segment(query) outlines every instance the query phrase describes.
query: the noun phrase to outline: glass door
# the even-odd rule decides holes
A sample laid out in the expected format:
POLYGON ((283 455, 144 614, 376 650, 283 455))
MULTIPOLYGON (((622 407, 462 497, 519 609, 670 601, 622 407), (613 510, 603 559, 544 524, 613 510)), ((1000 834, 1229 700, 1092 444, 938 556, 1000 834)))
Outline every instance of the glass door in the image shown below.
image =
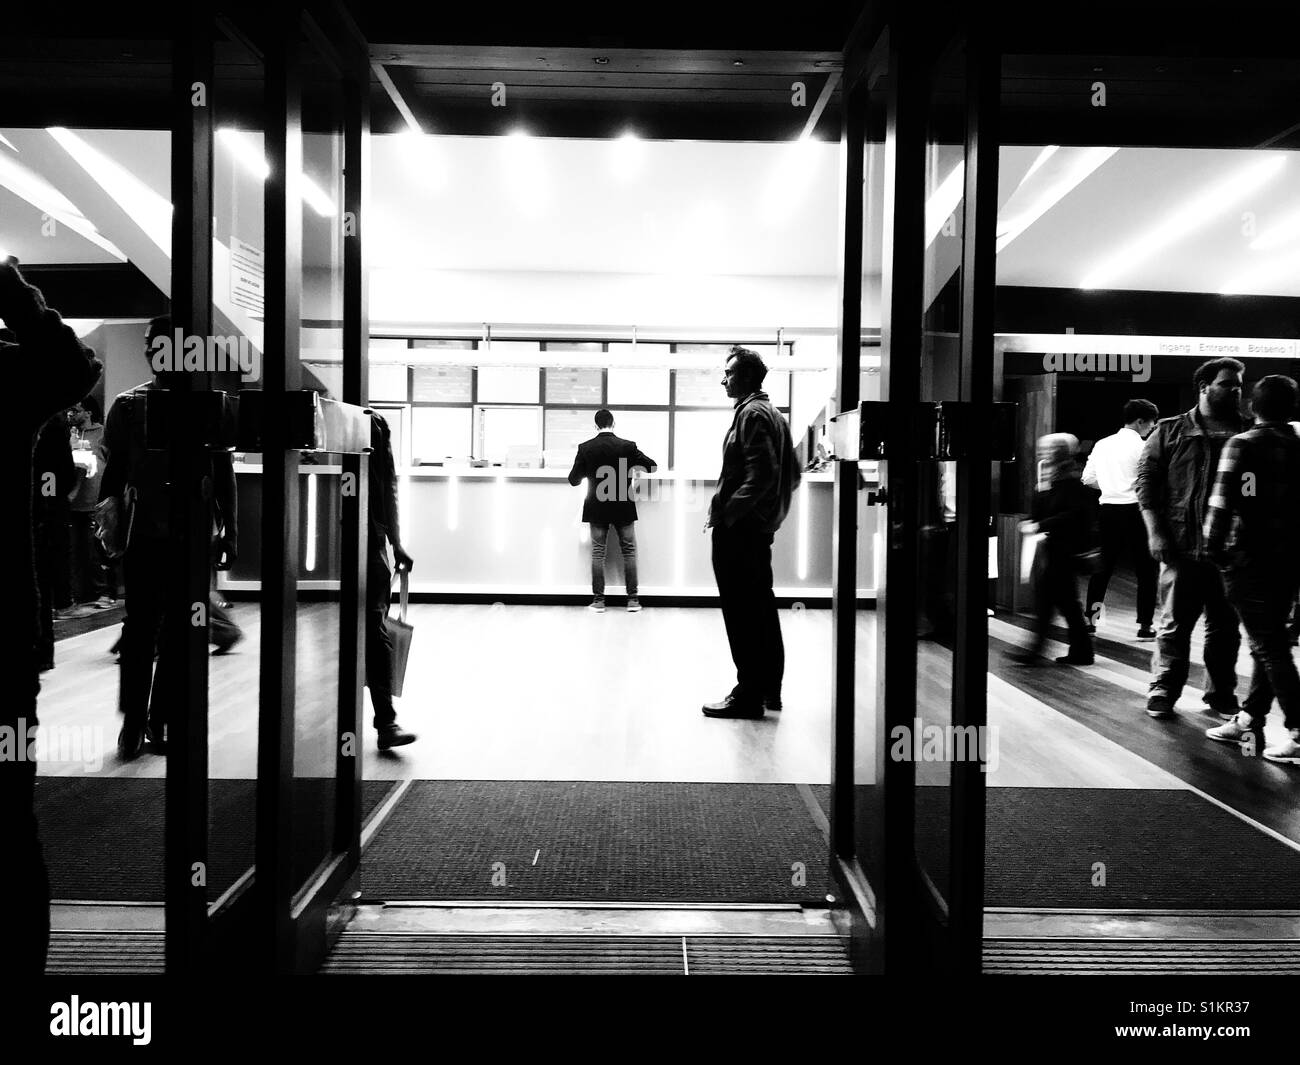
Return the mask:
POLYGON ((984 764, 988 751, 984 714, 990 452, 991 250, 985 263, 965 236, 976 231, 977 190, 996 180, 996 157, 979 151, 978 124, 990 105, 983 81, 992 62, 983 42, 969 46, 962 26, 926 27, 901 12, 867 44, 867 20, 846 52, 846 139, 849 159, 863 158, 861 171, 848 170, 844 278, 862 278, 861 291, 845 295, 837 425, 836 686, 837 867, 853 896, 859 962, 866 970, 979 970, 984 764), (850 608, 848 570, 853 553, 871 559, 876 593, 873 610, 850 608), (879 377, 865 376, 861 344, 870 313, 879 320, 879 377))

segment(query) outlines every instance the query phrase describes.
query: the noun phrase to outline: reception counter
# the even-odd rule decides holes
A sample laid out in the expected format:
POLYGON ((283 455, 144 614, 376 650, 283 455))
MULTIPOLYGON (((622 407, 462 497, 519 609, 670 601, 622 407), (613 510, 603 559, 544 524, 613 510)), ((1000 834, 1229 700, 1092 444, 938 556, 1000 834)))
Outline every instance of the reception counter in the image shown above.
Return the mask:
MULTIPOLYGON (((580 520, 586 485, 573 488, 559 470, 428 467, 399 469, 399 498, 404 545, 415 561, 411 584, 412 592, 451 596, 581 596, 590 594, 590 544, 588 526, 580 520)), ((716 595, 710 560, 711 536, 702 532, 715 480, 659 472, 639 477, 635 491, 639 516, 636 528, 640 595, 703 598, 716 595)), ((774 584, 778 596, 828 601, 831 591, 832 484, 828 472, 805 474, 773 549, 774 584)), ((303 543, 300 590, 337 589, 340 466, 304 464, 301 468, 300 526, 303 543)), ((237 462, 240 521, 240 558, 220 586, 240 593, 259 589, 261 465, 237 462)), ((859 492, 858 595, 874 598, 876 563, 881 547, 876 530, 883 509, 866 505, 866 492, 859 492)), ((623 595, 622 561, 615 538, 610 538, 606 594, 623 595)))

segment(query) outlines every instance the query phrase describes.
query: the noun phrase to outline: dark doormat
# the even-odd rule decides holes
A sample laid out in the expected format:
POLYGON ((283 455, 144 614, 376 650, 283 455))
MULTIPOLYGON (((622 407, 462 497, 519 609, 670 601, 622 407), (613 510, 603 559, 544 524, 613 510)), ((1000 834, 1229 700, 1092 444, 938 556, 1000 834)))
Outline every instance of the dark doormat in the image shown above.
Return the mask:
POLYGON ((416 781, 378 833, 361 860, 361 887, 365 898, 387 900, 455 900, 826 904, 828 845, 795 785, 768 784, 468 781, 416 781))
MULTIPOLYGON (((1118 789, 991 788, 987 790, 986 907, 1096 909, 1300 909, 1300 853, 1190 791, 1174 790, 1118 789)), ((930 876, 946 898, 948 881, 947 840, 947 788, 923 787, 917 793, 917 849, 930 876)))
MULTIPOLYGON (((163 902, 163 840, 164 780, 79 777, 37 777, 34 803, 54 900, 163 902)), ((214 901, 253 865, 255 834, 254 780, 219 779, 209 784, 209 831, 208 898, 214 901)), ((301 805, 312 814, 322 811, 331 791, 332 781, 298 780, 301 805)), ((396 785, 389 781, 364 781, 362 792, 363 821, 396 785)), ((321 850, 302 848, 302 878, 321 850)))

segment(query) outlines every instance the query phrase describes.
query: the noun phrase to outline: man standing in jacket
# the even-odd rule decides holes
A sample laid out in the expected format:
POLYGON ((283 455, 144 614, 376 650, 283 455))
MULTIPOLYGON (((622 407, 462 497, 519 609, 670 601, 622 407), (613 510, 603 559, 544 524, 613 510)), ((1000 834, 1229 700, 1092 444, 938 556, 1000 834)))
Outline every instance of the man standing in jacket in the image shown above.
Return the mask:
MULTIPOLYGON (((176 666, 160 648, 170 581, 170 458, 166 452, 146 448, 146 405, 149 391, 165 387, 163 371, 156 371, 154 379, 117 395, 110 407, 103 436, 106 464, 100 487, 100 500, 121 499, 129 529, 121 566, 125 588, 125 617, 120 644, 119 708, 123 721, 118 740, 119 757, 127 762, 140 756, 147 740, 158 754, 166 751, 166 721, 171 709, 163 704, 170 687, 165 679, 176 666)), ((237 555, 238 530, 236 481, 230 452, 219 451, 211 453, 214 564, 227 567, 237 555)), ((220 654, 228 651, 244 637, 230 613, 217 600, 214 583, 209 599, 209 637, 220 654)), ((172 336, 171 318, 163 315, 150 321, 146 334, 146 356, 155 355, 159 339, 172 336)))
POLYGON ((1254 663, 1248 694, 1234 720, 1206 731, 1209 739, 1237 744, 1251 737, 1266 759, 1300 763, 1300 678, 1293 660, 1287 623, 1300 586, 1300 560, 1295 545, 1300 533, 1300 438, 1289 423, 1297 406, 1297 385, 1289 376, 1269 375, 1256 382, 1251 400, 1256 426, 1230 439, 1223 450, 1205 522, 1204 535, 1207 554, 1222 567, 1227 596, 1242 622, 1254 663), (1263 727, 1275 696, 1283 712, 1287 738, 1277 745, 1263 746, 1263 727))
MULTIPOLYGON (((32 506, 32 453, 38 429, 50 418, 81 400, 93 387, 103 368, 56 312, 47 307, 40 292, 25 282, 12 259, 0 261, 0 317, 13 335, 13 342, 0 341, 0 356, 12 395, 22 400, 11 404, 2 425, 5 453, 24 472, 12 495, 12 505, 19 508, 0 523, 0 557, 5 558, 11 578, 6 584, 20 634, 7 650, 5 675, 9 688, 0 703, 0 727, 9 737, 36 729, 39 686, 37 588, 33 559, 32 506)), ((4 834, 4 873, 0 877, 0 912, 6 915, 6 943, 0 951, 0 972, 32 977, 44 971, 49 933, 49 889, 33 807, 36 764, 27 758, 0 757, 0 821, 4 834)))
POLYGON ((570 484, 576 486, 585 478, 588 482, 581 520, 590 524, 591 544, 591 568, 593 600, 588 608, 596 612, 604 612, 605 567, 608 532, 612 524, 616 531, 622 553, 628 612, 639 612, 635 526, 638 515, 633 495, 632 469, 639 467, 653 473, 658 464, 638 450, 636 443, 614 435, 614 418, 610 411, 601 408, 594 417, 598 435, 579 444, 574 464, 568 478, 570 484))
POLYGON ((1248 426, 1240 411, 1243 364, 1233 358, 1217 358, 1200 365, 1192 377, 1199 394, 1197 405, 1184 414, 1161 420, 1146 442, 1138 467, 1136 493, 1147 531, 1150 555, 1162 564, 1159 583, 1162 611, 1146 711, 1153 717, 1171 716, 1189 673, 1191 634, 1200 616, 1205 615, 1204 663, 1209 677, 1204 699, 1210 710, 1228 718, 1236 714, 1236 659, 1240 644, 1237 616, 1229 603, 1218 567, 1207 554, 1203 530, 1209 496, 1223 447, 1228 439, 1248 426))
POLYGON ((757 352, 733 346, 724 371, 723 387, 736 406, 733 421, 725 439, 722 469, 705 528, 712 529, 712 560, 729 644, 737 672, 737 685, 722 701, 702 707, 707 717, 760 719, 767 710, 780 711, 785 654, 773 589, 771 550, 774 536, 789 511, 792 495, 800 480, 788 424, 761 388, 768 369, 757 352))

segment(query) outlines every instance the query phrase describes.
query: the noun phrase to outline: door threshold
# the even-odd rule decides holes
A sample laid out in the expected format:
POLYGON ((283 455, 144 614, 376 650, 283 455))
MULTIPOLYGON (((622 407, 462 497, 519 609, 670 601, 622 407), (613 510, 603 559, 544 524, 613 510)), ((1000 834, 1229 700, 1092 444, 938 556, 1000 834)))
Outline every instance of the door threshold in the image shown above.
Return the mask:
POLYGON ((986 942, 997 940, 1047 940, 1060 939, 1236 942, 1300 941, 1300 910, 1111 910, 1015 909, 986 909, 984 917, 984 938, 986 942))
POLYGON ((569 903, 401 902, 385 904, 359 904, 346 933, 415 933, 431 935, 525 935, 732 936, 797 937, 826 936, 841 937, 828 909, 807 910, 792 904, 729 904, 569 903))

